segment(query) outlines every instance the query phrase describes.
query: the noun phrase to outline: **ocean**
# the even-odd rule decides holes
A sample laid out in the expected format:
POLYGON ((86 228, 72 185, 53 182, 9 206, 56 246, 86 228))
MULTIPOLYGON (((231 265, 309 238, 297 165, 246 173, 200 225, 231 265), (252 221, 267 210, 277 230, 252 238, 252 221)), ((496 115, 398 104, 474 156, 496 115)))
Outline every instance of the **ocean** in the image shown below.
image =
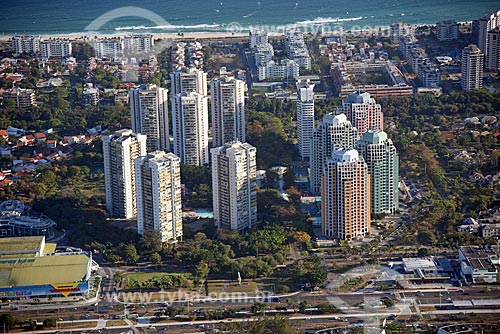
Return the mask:
POLYGON ((291 25, 312 27, 319 26, 327 26, 333 29, 340 27, 347 29, 373 29, 401 21, 413 24, 433 24, 441 20, 452 18, 460 22, 473 20, 495 9, 500 9, 500 2, 496 0, 415 0, 411 1, 383 0, 253 0, 191 0, 187 1, 155 0, 138 1, 116 0, 16 0, 2 1, 3 12, 0 17, 0 33, 4 35, 25 34, 75 34, 87 31, 106 34, 131 32, 138 33, 148 32, 161 33, 227 31, 242 32, 261 27, 278 30, 291 25), (126 6, 134 6, 139 8, 131 8, 126 6))

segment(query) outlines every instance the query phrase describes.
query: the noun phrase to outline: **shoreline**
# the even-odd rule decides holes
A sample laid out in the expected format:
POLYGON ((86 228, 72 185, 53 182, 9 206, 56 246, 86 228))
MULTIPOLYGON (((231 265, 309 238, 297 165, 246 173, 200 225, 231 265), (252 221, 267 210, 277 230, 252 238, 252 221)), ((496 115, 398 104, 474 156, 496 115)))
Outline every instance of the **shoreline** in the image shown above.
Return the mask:
MULTIPOLYGON (((171 32, 163 32, 159 33, 151 32, 127 32, 105 33, 87 31, 70 33, 40 34, 4 34, 0 35, 0 42, 6 42, 11 40, 13 36, 39 36, 43 39, 47 40, 54 39, 62 39, 74 41, 91 41, 95 39, 103 39, 122 38, 125 36, 145 34, 152 34, 154 39, 162 39, 181 40, 190 39, 201 40, 223 38, 245 38, 249 36, 249 30, 243 28, 243 32, 215 31, 204 31, 182 32, 182 34, 171 32)), ((333 30, 329 32, 321 33, 321 27, 319 24, 315 30, 324 36, 337 35, 342 32, 345 34, 360 32, 378 33, 379 28, 389 29, 389 25, 377 27, 367 30, 362 30, 345 29, 333 30)), ((425 26, 436 27, 436 23, 431 24, 411 24, 412 27, 416 28, 425 26)), ((267 32, 270 37, 284 36, 284 32, 267 32)), ((471 21, 456 22, 459 24, 471 24, 471 21)), ((295 26, 299 29, 304 26, 295 26)), ((305 33, 309 33, 306 29, 305 33)))

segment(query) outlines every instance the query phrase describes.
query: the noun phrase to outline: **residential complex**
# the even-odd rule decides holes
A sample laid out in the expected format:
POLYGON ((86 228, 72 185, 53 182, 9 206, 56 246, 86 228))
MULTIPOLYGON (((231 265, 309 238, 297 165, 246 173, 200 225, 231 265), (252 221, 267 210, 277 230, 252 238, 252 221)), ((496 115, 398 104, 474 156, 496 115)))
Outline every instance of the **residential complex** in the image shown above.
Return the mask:
POLYGON ((377 60, 373 61, 349 61, 351 62, 341 61, 332 63, 331 68, 331 75, 333 79, 335 87, 340 97, 345 97, 352 93, 361 90, 367 92, 376 97, 399 96, 413 95, 413 87, 407 81, 405 77, 395 64, 388 60, 377 60), (367 74, 374 74, 376 73, 382 74, 387 80, 386 84, 357 83, 357 81, 367 74))
POLYGON ((462 54, 462 63, 461 72, 462 76, 461 80, 462 90, 467 91, 474 89, 478 89, 482 87, 483 81, 483 54, 481 50, 478 46, 472 44, 463 49, 462 54))
POLYGON ((360 91, 348 95, 347 99, 344 99, 341 106, 337 107, 337 114, 345 114, 347 118, 358 131, 358 135, 361 136, 368 130, 383 130, 383 115, 380 104, 376 103, 375 99, 371 97, 369 93, 360 91))
POLYGON ((154 85, 141 85, 130 90, 130 103, 132 130, 137 133, 147 135, 147 148, 148 152, 159 150, 170 150, 169 129, 168 106, 168 90, 154 85))
POLYGON ((183 234, 182 219, 181 185, 180 174, 180 159, 172 153, 167 153, 163 151, 156 151, 135 160, 136 185, 137 217, 137 229, 139 234, 143 235, 148 232, 158 232, 162 242, 174 243, 181 239, 183 234))
POLYGON ((378 130, 374 131, 368 131, 364 133, 358 144, 358 151, 363 157, 368 167, 368 171, 370 175, 371 203, 371 214, 392 214, 396 213, 399 207, 399 191, 398 187, 399 181, 399 157, 395 147, 385 132, 378 130))
POLYGON ((108 135, 102 137, 103 145, 104 170, 106 205, 109 217, 118 218, 132 218, 136 216, 136 185, 135 178, 134 159, 146 155, 146 136, 141 134, 136 134, 127 128, 108 135))
POLYGON ((251 228, 257 223, 257 199, 256 176, 256 148, 247 143, 236 142, 227 143, 219 147, 211 149, 212 163, 212 180, 213 202, 214 218, 216 226, 228 229, 241 231, 251 228))
POLYGON ((322 232, 325 236, 342 240, 350 240, 364 236, 370 232, 370 176, 368 171, 368 167, 363 158, 355 149, 348 150, 338 150, 333 152, 332 157, 327 159, 324 168, 321 186, 321 208, 322 232))
POLYGON ((310 190, 312 194, 317 195, 321 193, 321 178, 326 161, 331 155, 334 150, 347 149, 355 148, 358 138, 358 134, 357 130, 347 119, 346 114, 335 115, 331 114, 323 115, 323 119, 313 131, 310 161, 310 190))
POLYGON ((220 77, 215 79, 210 82, 212 121, 212 143, 213 147, 219 147, 226 143, 238 140, 242 142, 246 142, 245 129, 245 82, 234 78, 227 73, 224 67, 220 69, 220 77))
POLYGON ((191 165, 201 166, 209 163, 208 138, 208 99, 206 95, 202 95, 194 92, 182 93, 172 97, 172 120, 173 142, 173 152, 181 159, 181 163, 191 165))
POLYGON ((297 136, 299 153, 302 159, 302 160, 309 159, 310 155, 312 136, 314 128, 314 85, 308 81, 298 81, 297 84, 297 136))

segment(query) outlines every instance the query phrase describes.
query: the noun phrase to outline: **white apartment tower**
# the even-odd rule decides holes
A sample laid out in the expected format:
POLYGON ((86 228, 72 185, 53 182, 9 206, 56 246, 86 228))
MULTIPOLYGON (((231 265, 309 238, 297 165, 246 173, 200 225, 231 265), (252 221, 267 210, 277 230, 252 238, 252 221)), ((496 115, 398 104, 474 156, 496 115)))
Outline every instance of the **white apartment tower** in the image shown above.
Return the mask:
POLYGON ((326 161, 331 155, 334 150, 347 149, 355 148, 358 138, 358 134, 357 130, 347 119, 345 114, 336 115, 328 114, 323 116, 323 119, 313 131, 310 162, 310 190, 312 194, 320 194, 321 188, 321 178, 326 161))
POLYGON ((310 158, 312 135, 314 127, 314 84, 311 84, 308 79, 307 81, 297 81, 297 93, 298 97, 297 104, 297 132, 299 153, 303 161, 310 158))
POLYGON ((130 90, 130 102, 132 130, 135 132, 147 135, 147 148, 148 152, 160 150, 170 150, 168 108, 168 89, 158 87, 155 85, 142 85, 130 90))
POLYGON ((369 130, 383 130, 383 115, 380 104, 377 104, 374 98, 371 98, 370 93, 359 91, 348 95, 348 97, 342 101, 342 105, 337 108, 337 114, 345 114, 347 118, 358 131, 358 135, 361 137, 363 133, 369 130))
POLYGON ((467 91, 474 89, 478 89, 482 87, 483 79, 483 54, 481 50, 478 46, 472 44, 464 48, 462 52, 462 60, 461 69, 462 79, 461 77, 462 90, 467 91))
POLYGON ((237 140, 242 142, 246 142, 245 129, 245 82, 234 78, 226 74, 226 70, 223 66, 220 71, 220 77, 211 81, 210 85, 211 97, 212 129, 213 147, 218 147, 230 142, 237 140))
POLYGON ((324 169, 324 174, 322 178, 321 192, 322 220, 322 232, 325 236, 341 240, 350 240, 364 236, 370 232, 371 217, 370 214, 370 176, 368 172, 368 168, 362 156, 359 156, 358 151, 352 149, 350 150, 339 150, 334 152, 331 158, 327 159, 324 169))
POLYGON ((146 135, 132 133, 132 130, 126 129, 102 137, 103 146, 106 206, 109 216, 116 218, 131 218, 136 216, 136 190, 134 160, 135 159, 146 154, 146 135))
POLYGON ((257 200, 256 177, 256 148, 247 143, 243 143, 235 141, 216 148, 211 148, 212 164, 212 180, 214 217, 216 226, 228 229, 241 231, 250 228, 256 224, 257 220, 257 200))
POLYGON ((207 95, 207 74, 202 70, 194 68, 184 68, 183 70, 177 71, 170 74, 171 82, 171 96, 173 97, 181 93, 186 93, 195 92, 202 95, 207 95))
POLYGON ((181 239, 183 234, 182 223, 181 185, 180 174, 180 159, 172 153, 167 153, 163 151, 156 151, 135 160, 137 207, 137 223, 138 233, 142 235, 147 231, 154 231, 159 232, 162 242, 174 243, 181 239))
POLYGON ((194 92, 182 93, 178 94, 172 98, 172 120, 173 142, 173 152, 181 159, 181 163, 190 165, 201 166, 209 163, 208 126, 208 97, 194 92))
POLYGON ((398 187, 399 179, 399 157, 395 147, 385 132, 377 130, 365 132, 358 144, 358 150, 363 157, 367 165, 371 180, 370 184, 371 194, 371 214, 395 214, 399 207, 399 191, 398 187))

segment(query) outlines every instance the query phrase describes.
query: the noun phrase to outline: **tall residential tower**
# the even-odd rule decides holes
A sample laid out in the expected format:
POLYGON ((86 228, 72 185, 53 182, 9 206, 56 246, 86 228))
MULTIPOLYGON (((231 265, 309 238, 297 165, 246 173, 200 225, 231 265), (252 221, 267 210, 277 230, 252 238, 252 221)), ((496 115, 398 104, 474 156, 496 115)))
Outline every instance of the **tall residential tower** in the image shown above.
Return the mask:
POLYGON ((342 101, 342 105, 337 108, 337 114, 344 113, 353 126, 357 128, 360 137, 363 133, 369 130, 383 130, 383 115, 380 104, 376 103, 375 99, 371 97, 369 93, 360 91, 348 95, 347 99, 342 101))
POLYGON ((209 163, 208 132, 208 97, 194 92, 190 93, 182 93, 172 97, 172 114, 173 148, 174 153, 181 158, 181 163, 190 165, 201 166, 209 163))
POLYGON ((147 148, 148 152, 160 150, 170 150, 169 130, 168 107, 168 90, 154 85, 141 85, 141 86, 130 90, 130 102, 132 130, 137 133, 147 135, 147 148))
POLYGON ((474 89, 478 89, 482 87, 483 81, 483 54, 477 46, 472 44, 464 48, 462 52, 462 66, 461 70, 462 78, 461 77, 462 90, 467 91, 474 89))
POLYGON ((311 144, 314 125, 314 84, 312 84, 308 81, 297 81, 297 93, 298 97, 297 104, 297 133, 299 154, 303 160, 310 158, 311 144))
POLYGON ((159 233, 162 242, 174 243, 181 239, 183 234, 182 221, 181 185, 180 174, 180 159, 172 153, 167 153, 163 151, 156 151, 135 160, 137 207, 137 223, 138 233, 142 235, 147 231, 155 231, 159 233))
POLYGON ((398 185, 399 181, 399 158, 395 147, 385 132, 377 130, 365 132, 358 144, 358 150, 363 157, 368 167, 371 179, 370 185, 371 193, 371 214, 395 214, 399 207, 398 185))
POLYGON ((256 148, 247 143, 243 143, 236 141, 216 148, 211 149, 212 161, 212 180, 214 217, 216 226, 228 229, 241 231, 252 227, 257 221, 257 200, 256 177, 256 148))
POLYGON ((234 78, 226 73, 224 66, 220 71, 220 77, 211 81, 210 85, 211 97, 212 129, 213 147, 218 147, 230 142, 237 140, 244 142, 246 141, 245 130, 245 82, 234 78))
POLYGON ((356 150, 339 150, 334 152, 331 158, 327 159, 322 178, 321 194, 322 218, 322 231, 325 236, 343 240, 351 240, 358 237, 362 237, 370 232, 371 217, 370 214, 370 177, 366 163, 356 150))
POLYGON ((132 133, 132 130, 124 129, 110 135, 102 136, 103 146, 105 186, 106 205, 109 216, 115 218, 131 218, 136 216, 136 193, 135 178, 134 159, 146 154, 146 135, 132 133))
POLYGON ((310 191, 314 194, 320 194, 321 184, 321 177, 323 173, 323 168, 327 160, 331 155, 334 150, 355 148, 358 138, 358 134, 356 129, 347 119, 345 114, 336 115, 328 114, 323 116, 323 120, 319 123, 317 127, 313 132, 310 162, 310 191))

